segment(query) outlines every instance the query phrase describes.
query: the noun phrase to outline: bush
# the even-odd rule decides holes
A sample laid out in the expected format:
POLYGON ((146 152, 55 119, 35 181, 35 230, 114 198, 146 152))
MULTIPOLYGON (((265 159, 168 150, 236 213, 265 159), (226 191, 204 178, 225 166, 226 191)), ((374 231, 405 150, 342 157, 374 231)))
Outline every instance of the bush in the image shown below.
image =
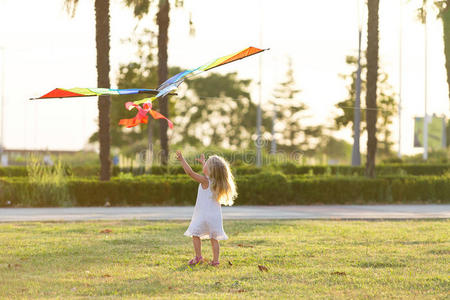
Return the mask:
POLYGON ((25 166, 9 166, 7 167, 0 167, 0 177, 23 177, 27 176, 27 170, 25 166))
MULTIPOLYGON (((237 186, 239 195, 236 201, 236 205, 266 205, 341 204, 407 203, 450 203, 450 176, 387 176, 374 179, 354 176, 323 176, 319 177, 303 175, 288 176, 281 173, 261 173, 253 175, 244 175, 236 176, 237 186)), ((71 178, 67 182, 67 191, 75 206, 103 206, 107 201, 114 206, 130 205, 134 206, 147 205, 194 205, 197 191, 199 185, 187 176, 183 175, 144 175, 132 177, 125 175, 107 182, 90 179, 71 178)), ((26 201, 20 196, 23 192, 29 195, 35 192, 40 183, 30 181, 25 178, 1 178, 0 183, 0 206, 8 206, 8 201, 14 206, 56 206, 61 205, 60 201, 49 200, 42 192, 34 202, 26 201)))
POLYGON ((5 182, 1 189, 5 204, 9 202, 21 206, 74 206, 72 197, 69 192, 67 186, 67 180, 64 167, 60 161, 56 162, 55 166, 50 168, 42 164, 41 160, 34 156, 31 156, 27 168, 27 177, 13 177, 12 180, 5 182))
MULTIPOLYGON (((322 165, 324 166, 316 165, 312 166, 300 165, 292 163, 286 163, 275 166, 275 168, 281 170, 284 174, 291 175, 311 174, 316 175, 353 175, 364 176, 365 166, 348 166, 322 165)), ((443 175, 450 171, 450 164, 413 164, 409 165, 401 164, 387 164, 385 165, 377 165, 375 171, 376 175, 431 175, 443 175)))
MULTIPOLYGON (((301 165, 293 163, 285 163, 283 164, 275 164, 266 166, 259 168, 254 165, 246 164, 237 164, 232 166, 233 175, 245 175, 280 171, 284 174, 289 175, 333 175, 364 176, 364 166, 355 167, 351 166, 319 165, 301 165)), ((450 171, 450 164, 388 164, 376 166, 376 175, 414 175, 418 176, 425 175, 443 175, 450 171)), ((121 173, 129 173, 137 176, 147 174, 159 175, 172 174, 184 174, 183 168, 179 165, 164 166, 156 165, 147 170, 143 167, 137 168, 121 168, 114 166, 112 170, 112 175, 117 176, 121 173)), ((100 166, 91 165, 89 166, 78 166, 72 167, 68 166, 64 166, 65 174, 80 177, 99 177, 100 166)), ((9 167, 0 167, 0 177, 22 177, 27 176, 27 171, 26 167, 20 167, 13 166, 9 167)), ((201 172, 202 168, 200 164, 192 164, 193 171, 201 172)), ((51 169, 55 167, 45 167, 51 169)))

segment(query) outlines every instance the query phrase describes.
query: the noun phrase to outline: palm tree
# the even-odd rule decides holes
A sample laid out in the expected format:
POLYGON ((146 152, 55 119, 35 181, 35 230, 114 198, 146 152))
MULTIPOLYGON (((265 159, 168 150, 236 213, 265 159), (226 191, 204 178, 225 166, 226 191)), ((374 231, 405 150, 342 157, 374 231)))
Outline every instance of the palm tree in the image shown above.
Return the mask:
MULTIPOLYGON (((97 69, 97 83, 98 87, 109 88, 110 84, 109 74, 110 70, 109 54, 110 48, 110 41, 109 37, 110 33, 110 20, 109 9, 110 5, 109 0, 95 0, 96 28, 97 69)), ((106 181, 110 180, 111 174, 110 145, 110 96, 99 96, 98 104, 99 114, 99 129, 100 157, 101 168, 100 173, 100 180, 106 181)), ((66 8, 70 11, 72 16, 74 16, 79 0, 65 0, 66 8)))
MULTIPOLYGON (((156 16, 156 21, 158 28, 158 82, 160 84, 167 80, 168 76, 168 67, 167 63, 168 55, 167 51, 168 45, 168 30, 170 22, 169 14, 171 5, 169 0, 159 0, 158 8, 158 12, 156 16)), ((134 15, 140 20, 144 15, 148 14, 152 3, 157 0, 124 0, 126 5, 134 8, 134 15)), ((160 128, 161 158, 161 162, 163 165, 167 165, 169 151, 167 129, 168 127, 167 123, 159 122, 160 128)), ((168 96, 159 99, 160 112, 169 118, 169 109, 168 96)), ((183 7, 183 0, 174 0, 175 7, 183 7)), ((190 27, 190 33, 192 36, 195 32, 191 18, 189 21, 190 27)), ((149 140, 151 137, 150 132, 151 134, 150 122, 149 125, 149 140)))
POLYGON ((367 0, 368 12, 368 24, 367 47, 366 57, 367 61, 366 98, 366 117, 368 138, 367 145, 366 176, 371 177, 375 177, 375 160, 377 144, 376 132, 377 112, 377 85, 378 71, 379 33, 378 29, 379 17, 378 10, 379 12, 379 0, 367 0))
MULTIPOLYGON (((159 30, 158 33, 158 80, 160 85, 161 84, 168 79, 168 68, 167 64, 168 56, 167 50, 168 42, 168 29, 170 20, 169 15, 170 7, 169 0, 160 0, 159 5, 159 10, 157 14, 157 22, 159 30)), ((160 122, 160 127, 161 157, 161 162, 163 165, 167 165, 169 152, 167 130, 168 126, 167 122, 160 122)), ((160 111, 164 116, 169 117, 168 104, 168 97, 167 96, 160 98, 160 111)))
POLYGON ((445 0, 447 1, 440 1, 441 3, 439 16, 442 20, 443 24, 444 49, 446 61, 447 81, 448 85, 449 99, 450 102, 450 0, 445 0))
MULTIPOLYGON (((439 12, 437 17, 442 19, 443 29, 444 51, 446 60, 445 67, 446 65, 449 99, 450 101, 450 0, 440 0, 438 1, 434 1, 435 6, 438 8, 439 12)), ((422 6, 419 10, 418 15, 419 20, 424 24, 426 22, 425 18, 426 14, 426 5, 429 0, 422 0, 422 6)))
MULTIPOLYGON (((169 0, 159 0, 158 12, 156 16, 156 20, 158 27, 158 80, 159 84, 163 83, 168 77, 168 68, 167 63, 168 55, 167 51, 168 41, 168 29, 170 21, 169 17, 170 5, 169 0)), ((140 19, 149 12, 151 5, 154 0, 125 0, 126 5, 134 8, 134 16, 140 19)), ((168 148, 167 124, 163 124, 163 122, 159 122, 160 130, 161 156, 161 163, 167 166, 169 149, 168 148)), ((167 117, 169 117, 168 101, 167 96, 159 99, 160 112, 167 117)), ((148 127, 149 147, 151 152, 152 145, 151 136, 152 131, 151 124, 149 121, 148 127)))

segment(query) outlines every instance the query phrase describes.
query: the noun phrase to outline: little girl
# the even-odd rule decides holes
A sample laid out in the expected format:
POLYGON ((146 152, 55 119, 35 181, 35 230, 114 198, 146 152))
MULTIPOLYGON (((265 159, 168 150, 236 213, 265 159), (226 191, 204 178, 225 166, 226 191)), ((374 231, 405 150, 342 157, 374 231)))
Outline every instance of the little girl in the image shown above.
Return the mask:
POLYGON ((223 158, 216 155, 210 156, 206 162, 203 153, 198 161, 202 163, 204 176, 193 171, 183 157, 180 151, 176 151, 177 158, 181 163, 185 172, 196 181, 200 183, 199 185, 195 208, 190 225, 184 235, 192 237, 196 257, 189 261, 189 265, 195 265, 203 262, 201 251, 201 239, 211 239, 213 255, 213 260, 209 263, 213 266, 219 266, 219 244, 218 240, 226 240, 228 238, 223 229, 221 206, 222 204, 231 206, 237 194, 233 176, 231 172, 228 164, 223 158))

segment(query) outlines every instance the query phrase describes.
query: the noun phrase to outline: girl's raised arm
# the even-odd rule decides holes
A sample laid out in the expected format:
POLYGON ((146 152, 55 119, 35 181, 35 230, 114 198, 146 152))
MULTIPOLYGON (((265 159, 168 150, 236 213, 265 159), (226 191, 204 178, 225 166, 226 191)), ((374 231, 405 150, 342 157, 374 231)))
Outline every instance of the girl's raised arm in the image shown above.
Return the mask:
POLYGON ((209 183, 207 178, 206 177, 206 176, 201 175, 193 171, 182 155, 181 151, 178 151, 176 152, 177 158, 180 162, 186 174, 196 181, 202 184, 202 186, 205 190, 207 188, 209 183))

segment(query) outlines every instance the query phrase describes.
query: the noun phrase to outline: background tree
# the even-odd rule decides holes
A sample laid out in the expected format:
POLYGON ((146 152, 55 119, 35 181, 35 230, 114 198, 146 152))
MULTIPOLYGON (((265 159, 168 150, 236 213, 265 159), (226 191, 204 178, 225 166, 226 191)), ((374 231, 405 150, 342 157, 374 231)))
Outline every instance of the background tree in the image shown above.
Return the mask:
POLYGON ((449 151, 450 149, 450 118, 448 121, 447 119, 446 130, 446 146, 449 151))
POLYGON ((438 17, 440 17, 442 21, 443 25, 443 31, 444 49, 446 61, 447 81, 448 85, 449 99, 450 102, 450 0, 440 1, 435 2, 438 8, 439 8, 439 12, 438 17))
MULTIPOLYGON (((146 29, 143 34, 139 34, 139 40, 129 39, 129 42, 137 45, 137 55, 136 60, 120 65, 117 83, 118 88, 153 87, 158 85, 156 54, 156 45, 155 36, 151 31, 146 29)), ((156 123, 163 122, 160 120, 154 121, 149 117, 149 124, 143 124, 130 129, 126 129, 120 126, 113 126, 111 129, 111 145, 120 149, 123 154, 133 154, 148 149, 147 139, 150 131, 153 141, 159 140, 159 127, 156 123)), ((144 94, 142 95, 130 95, 112 96, 113 100, 111 108, 111 122, 118 125, 119 119, 135 117, 136 110, 128 111, 124 109, 124 104, 129 101, 135 101, 149 96, 144 94)), ((175 74, 181 71, 178 67, 169 68, 169 74, 175 74)), ((98 141, 98 134, 94 133, 88 141, 93 142, 98 141)), ((153 102, 154 109, 158 109, 159 104, 159 99, 153 102)))
MULTIPOLYGON (((378 151, 385 156, 389 155, 392 151, 393 143, 390 138, 392 134, 391 128, 393 116, 397 113, 397 108, 395 100, 395 93, 388 81, 388 74, 379 69, 379 73, 377 87, 377 98, 379 102, 377 105, 377 137, 381 142, 378 146, 377 152, 378 151)), ((351 126, 353 133, 354 111, 356 92, 356 75, 357 71, 356 70, 349 74, 339 74, 342 78, 349 81, 347 88, 348 93, 348 97, 344 100, 336 104, 336 107, 341 110, 341 114, 335 117, 335 129, 339 130, 346 127, 351 126)), ((357 58, 353 56, 346 56, 346 63, 354 69, 356 68, 357 62, 357 58)), ((364 60, 362 58, 361 67, 362 79, 366 74, 367 70, 367 66, 364 60)), ((361 80, 361 94, 363 98, 366 91, 366 80, 361 80)), ((365 114, 361 114, 361 121, 363 126, 360 132, 361 134, 366 130, 366 126, 364 126, 365 119, 365 114)))
POLYGON ((367 0, 368 12, 368 24, 367 47, 367 54, 366 52, 367 62, 366 99, 366 121, 368 137, 367 144, 366 176, 371 177, 375 177, 375 160, 377 145, 376 131, 377 115, 377 90, 378 68, 379 38, 379 32, 378 28, 379 20, 379 0, 367 0))
MULTIPOLYGON (((183 128, 177 132, 183 132, 173 139, 181 143, 186 143, 191 145, 204 146, 215 145, 223 148, 234 149, 246 149, 249 145, 253 133, 254 135, 254 121, 256 117, 257 107, 251 100, 248 88, 251 82, 250 80, 242 80, 237 78, 237 73, 230 73, 223 75, 216 73, 210 73, 205 77, 198 77, 191 81, 186 81, 189 90, 185 94, 183 98, 176 102, 175 109, 178 115, 175 120, 178 126, 183 128)), ((263 131, 270 126, 270 122, 269 118, 263 118, 263 131)))
MULTIPOLYGON (((109 0, 95 0, 96 30, 97 69, 97 86, 103 88, 110 88, 110 81, 109 77, 110 67, 109 55, 110 49, 110 20, 109 9, 110 5, 109 0)), ((100 180, 110 181, 111 173, 110 144, 110 96, 104 95, 99 97, 98 103, 99 115, 99 129, 98 133, 100 148, 100 154, 99 154, 101 166, 100 175, 100 180)), ((65 0, 65 4, 68 11, 74 16, 78 2, 78 0, 65 0)))
MULTIPOLYGON (((167 63, 168 57, 167 49, 168 45, 168 31, 170 19, 169 18, 170 5, 168 0, 159 0, 159 10, 157 14, 157 22, 159 30, 158 33, 158 83, 161 84, 168 79, 168 67, 167 63)), ((168 144, 168 136, 167 134, 168 126, 167 122, 159 122, 160 130, 161 154, 161 163, 167 166, 169 149, 168 144)), ((168 96, 164 96, 159 99, 160 111, 164 116, 169 117, 168 96)))
POLYGON ((329 159, 333 160, 337 163, 341 164, 346 163, 351 159, 352 145, 344 140, 337 139, 330 134, 322 134, 320 143, 316 149, 316 153, 320 155, 325 155, 329 159))
MULTIPOLYGON (((448 92, 449 96, 449 102, 450 100, 450 0, 438 0, 440 1, 434 1, 435 8, 436 6, 439 11, 437 17, 442 20, 443 29, 444 51, 446 61, 445 65, 447 73, 448 92)), ((427 12, 426 10, 426 6, 429 0, 422 0, 422 4, 418 11, 418 19, 424 24, 426 21, 426 16, 427 12)))
MULTIPOLYGON (((168 43, 168 30, 170 22, 169 14, 170 12, 170 0, 159 0, 158 5, 158 11, 156 15, 156 21, 158 28, 158 84, 162 83, 168 79, 168 67, 167 63, 168 57, 167 51, 168 43)), ((125 0, 126 5, 134 8, 134 15, 139 19, 148 14, 152 5, 157 1, 147 0, 125 0)), ((168 131, 168 126, 166 122, 159 122, 160 130, 161 156, 161 164, 166 165, 168 161, 168 155, 169 151, 167 129, 168 131)), ((169 108, 168 97, 166 96, 158 99, 160 112, 165 116, 169 118, 169 108)), ((183 0, 174 0, 175 7, 179 7, 183 6, 183 0)), ((190 19, 190 25, 192 30, 192 22, 190 19)))
POLYGON ((322 126, 303 126, 301 120, 306 119, 308 116, 304 114, 308 107, 298 99, 297 94, 301 92, 296 87, 291 58, 288 61, 288 69, 286 73, 286 80, 280 83, 274 92, 273 109, 275 109, 277 116, 275 123, 275 136, 278 149, 285 151, 301 151, 306 155, 312 154, 313 150, 311 146, 314 139, 318 138, 321 134, 322 126))
MULTIPOLYGON (((227 148, 234 149, 247 147, 254 127, 253 121, 256 117, 256 106, 250 99, 248 89, 251 81, 238 79, 236 73, 225 74, 209 73, 207 77, 197 77, 193 80, 187 80, 180 88, 180 95, 186 95, 182 98, 176 97, 176 101, 170 102, 171 118, 177 125, 172 137, 174 142, 199 146, 207 146, 212 143, 227 148)), ((139 39, 130 38, 129 42, 137 45, 138 52, 135 60, 119 67, 118 88, 145 87, 157 86, 156 39, 156 35, 147 30, 142 34, 138 34, 139 39)), ((114 125, 111 130, 112 138, 112 146, 119 148, 122 154, 134 156, 138 152, 146 150, 147 146, 145 142, 147 133, 150 127, 156 142, 160 137, 160 132, 155 124, 164 121, 158 120, 129 129, 114 125)), ((111 112, 111 122, 116 125, 120 119, 135 116, 135 111, 124 111, 124 103, 136 99, 136 95, 113 96, 111 112)), ((179 67, 170 67, 169 72, 170 76, 181 71, 179 67)), ((264 117, 263 124, 266 129, 270 124, 268 119, 264 117)), ((98 133, 90 137, 91 142, 98 140, 98 133)), ((159 99, 152 104, 158 109, 159 99)))

